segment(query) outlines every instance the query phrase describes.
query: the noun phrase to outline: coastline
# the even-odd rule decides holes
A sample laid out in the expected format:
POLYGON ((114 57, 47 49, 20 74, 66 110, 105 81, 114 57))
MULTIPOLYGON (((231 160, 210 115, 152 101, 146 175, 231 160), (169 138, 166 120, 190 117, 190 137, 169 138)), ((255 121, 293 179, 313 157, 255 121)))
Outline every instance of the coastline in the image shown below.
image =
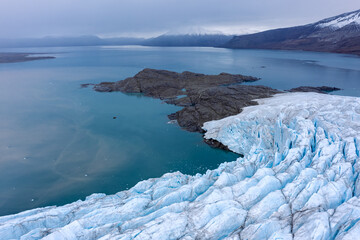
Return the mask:
MULTIPOLYGON (((56 57, 50 56, 38 56, 34 57, 30 56, 35 54, 36 53, 0 53, 0 64, 5 63, 13 63, 30 61, 41 60, 49 59, 53 59, 56 57)), ((36 55, 38 55, 37 53, 36 55)))
POLYGON ((214 47, 220 48, 236 50, 270 50, 297 51, 311 52, 320 53, 327 53, 340 54, 344 54, 352 56, 360 57, 360 50, 349 51, 341 50, 330 50, 312 49, 294 48, 260 48, 262 47, 256 48, 248 48, 232 47, 216 46, 214 47))

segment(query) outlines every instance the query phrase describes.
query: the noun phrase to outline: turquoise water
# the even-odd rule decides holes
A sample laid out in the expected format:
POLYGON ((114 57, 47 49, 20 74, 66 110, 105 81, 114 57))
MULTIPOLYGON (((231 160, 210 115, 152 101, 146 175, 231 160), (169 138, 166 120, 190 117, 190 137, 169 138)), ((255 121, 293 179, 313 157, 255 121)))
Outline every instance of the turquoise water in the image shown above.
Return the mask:
POLYGON ((175 48, 131 47, 89 47, 22 49, 10 49, 16 52, 48 53, 57 57, 56 59, 7 64, 0 64, 0 215, 14 213, 31 208, 56 204, 60 205, 84 198, 92 193, 99 192, 110 194, 129 188, 141 180, 153 177, 158 177, 167 172, 178 171, 188 174, 203 173, 208 169, 216 168, 222 162, 235 160, 237 155, 212 148, 204 144, 200 134, 187 132, 172 124, 168 124, 167 115, 180 109, 157 100, 136 95, 127 95, 120 93, 98 93, 88 89, 81 89, 80 84, 119 80, 131 76, 146 67, 179 71, 191 71, 210 74, 217 74, 221 72, 239 73, 263 78, 254 84, 261 84, 280 89, 287 89, 303 85, 319 86, 326 85, 339 87, 343 90, 333 94, 360 96, 360 57, 336 54, 284 51, 246 50, 234 50, 211 48, 175 48))

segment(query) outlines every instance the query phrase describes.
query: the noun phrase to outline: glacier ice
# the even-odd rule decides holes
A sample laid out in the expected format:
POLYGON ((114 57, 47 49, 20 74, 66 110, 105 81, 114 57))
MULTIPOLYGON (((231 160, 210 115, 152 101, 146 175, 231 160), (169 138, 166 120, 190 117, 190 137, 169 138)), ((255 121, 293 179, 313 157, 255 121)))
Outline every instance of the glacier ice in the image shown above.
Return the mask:
POLYGON ((217 140, 228 146, 230 150, 245 155, 235 161, 221 164, 217 169, 193 176, 184 175, 179 172, 165 174, 161 177, 140 182, 131 189, 112 195, 94 194, 81 201, 58 207, 53 206, 26 211, 18 214, 0 217, 0 239, 184 239, 357 239, 360 235, 360 181, 358 177, 360 166, 360 98, 327 95, 312 93, 282 93, 270 98, 258 100, 259 105, 245 108, 241 114, 204 124, 205 137, 217 140))

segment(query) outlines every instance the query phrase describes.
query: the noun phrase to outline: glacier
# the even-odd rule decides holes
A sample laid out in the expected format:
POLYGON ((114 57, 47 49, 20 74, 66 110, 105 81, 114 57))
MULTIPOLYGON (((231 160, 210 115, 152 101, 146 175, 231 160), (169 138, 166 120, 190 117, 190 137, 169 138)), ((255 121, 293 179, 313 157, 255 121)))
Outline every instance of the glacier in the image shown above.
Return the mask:
POLYGON ((0 239, 177 239, 278 239, 360 239, 360 181, 358 177, 360 169, 360 98, 312 93, 282 93, 270 98, 256 100, 260 104, 244 108, 240 114, 204 124, 205 138, 215 139, 228 146, 230 150, 244 155, 235 161, 222 163, 217 169, 193 176, 185 175, 179 172, 168 173, 159 178, 142 181, 130 189, 113 195, 93 194, 85 199, 59 207, 53 206, 31 210, 12 215, 0 217, 0 239))

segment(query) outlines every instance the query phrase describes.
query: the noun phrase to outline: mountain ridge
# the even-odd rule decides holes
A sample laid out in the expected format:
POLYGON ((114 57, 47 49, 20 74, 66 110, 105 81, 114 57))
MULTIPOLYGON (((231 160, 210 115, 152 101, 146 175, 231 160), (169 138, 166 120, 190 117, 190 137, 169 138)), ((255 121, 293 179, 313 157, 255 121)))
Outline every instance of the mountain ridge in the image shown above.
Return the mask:
POLYGON ((299 50, 324 52, 347 53, 360 55, 360 10, 355 11, 342 14, 321 20, 317 22, 300 26, 274 29, 252 34, 238 36, 234 36, 229 42, 222 46, 228 48, 249 49, 268 49, 291 50, 299 50))
POLYGON ((220 46, 225 44, 233 38, 233 35, 226 35, 218 33, 219 34, 213 33, 206 34, 192 33, 186 34, 164 34, 157 37, 151 38, 144 41, 142 45, 147 46, 186 46, 207 47, 211 47, 220 46))

